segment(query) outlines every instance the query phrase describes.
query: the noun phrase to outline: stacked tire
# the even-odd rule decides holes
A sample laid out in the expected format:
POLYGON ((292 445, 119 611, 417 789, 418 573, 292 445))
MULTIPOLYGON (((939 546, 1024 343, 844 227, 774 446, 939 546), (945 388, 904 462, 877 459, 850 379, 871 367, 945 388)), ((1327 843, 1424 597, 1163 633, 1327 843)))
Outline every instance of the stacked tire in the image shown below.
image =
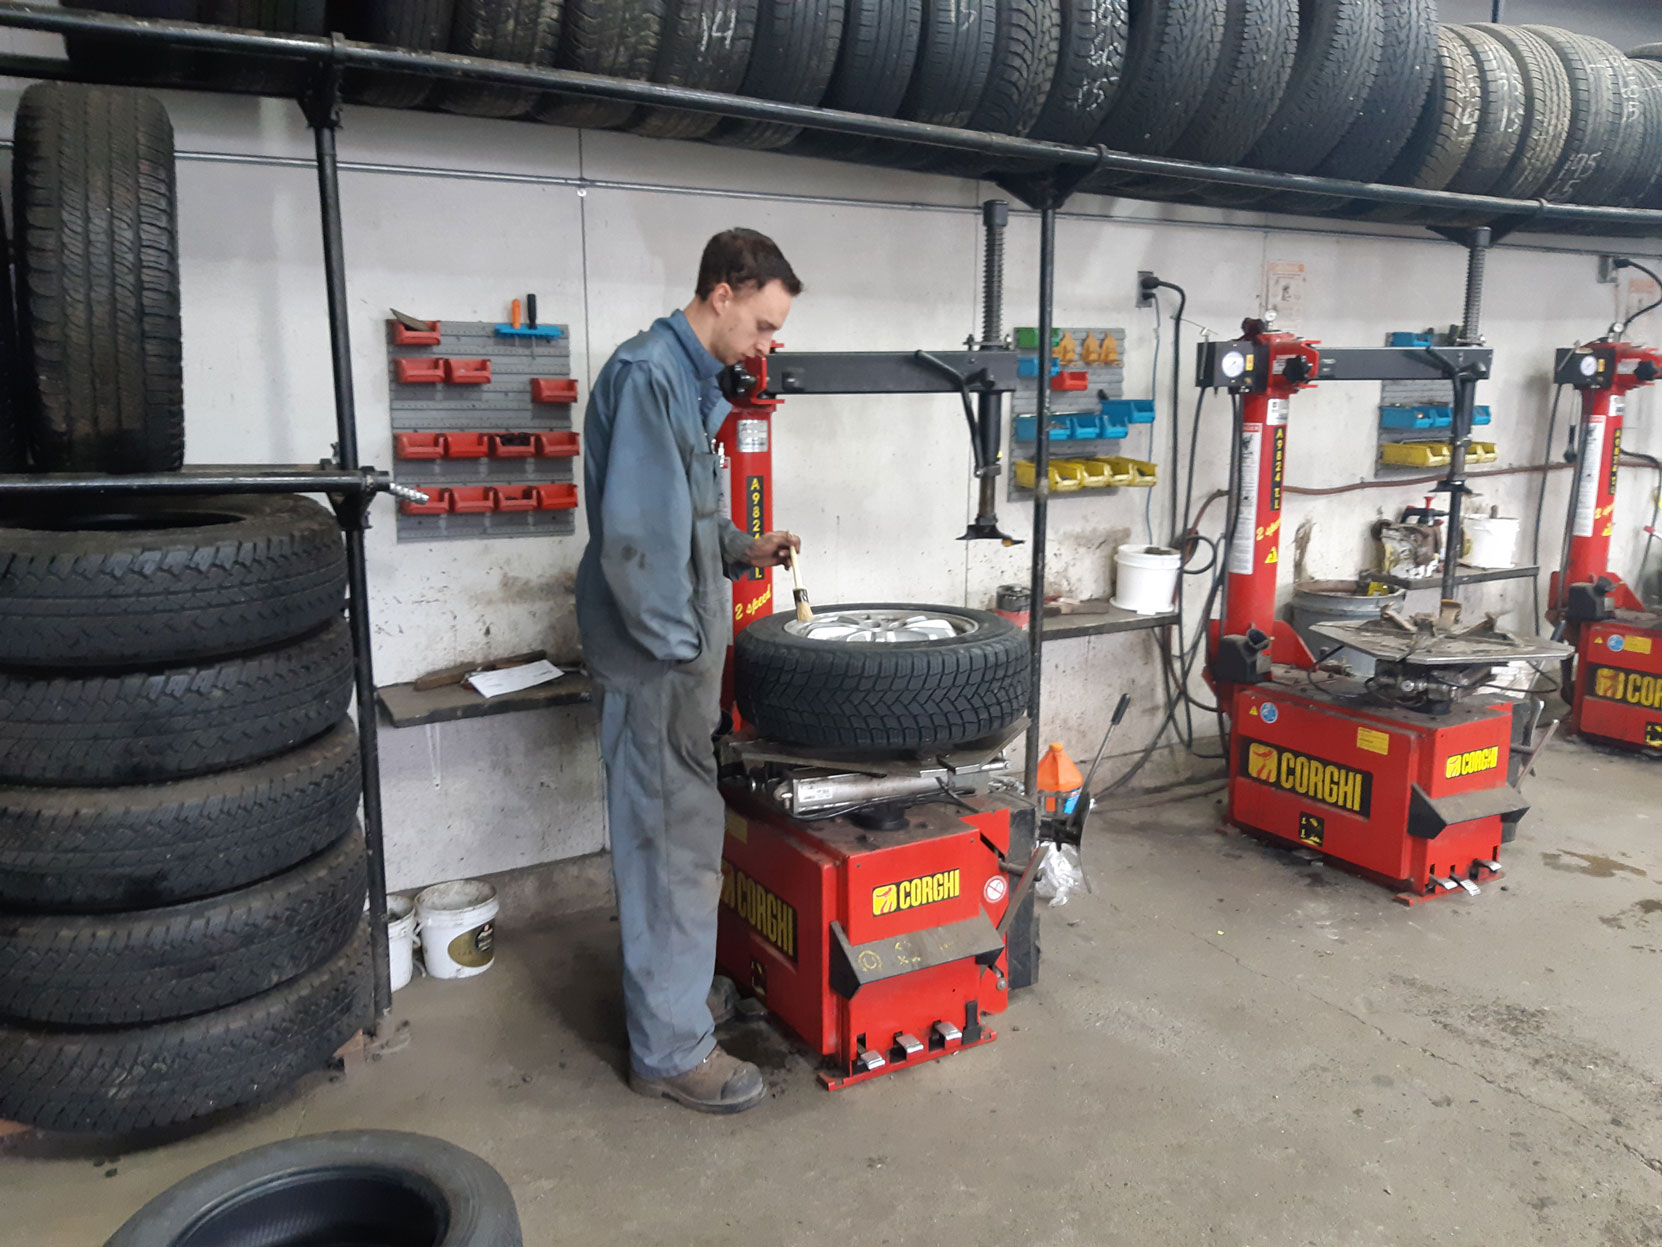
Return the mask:
MULTIPOLYGON (((339 527, 326 507, 296 496, 227 496, 10 504, 0 514, 0 1117, 54 1129, 121 1133, 179 1122, 264 1097, 326 1061, 370 1017, 364 849, 356 819, 360 783, 355 733, 346 717, 353 679, 351 642, 342 616, 346 569, 339 527)), ((41 83, 22 97, 13 152, 22 440, 34 467, 87 472, 175 469, 183 455, 171 131, 159 103, 137 92, 41 83)))

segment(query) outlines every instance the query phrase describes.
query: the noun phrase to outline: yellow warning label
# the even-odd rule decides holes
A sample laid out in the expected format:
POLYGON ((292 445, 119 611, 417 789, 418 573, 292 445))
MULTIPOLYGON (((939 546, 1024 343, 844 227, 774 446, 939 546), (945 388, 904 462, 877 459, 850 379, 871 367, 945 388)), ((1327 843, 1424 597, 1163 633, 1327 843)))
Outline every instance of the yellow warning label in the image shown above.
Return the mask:
POLYGON ((961 891, 961 872, 957 869, 918 877, 895 884, 881 885, 872 890, 872 911, 874 915, 881 915, 957 898, 961 891))
POLYGON ((1470 751, 1449 757, 1445 764, 1445 778, 1452 779, 1498 768, 1500 752, 1498 746, 1470 751))
POLYGON ((731 909, 763 939, 793 961, 797 958, 797 915, 794 908, 724 858, 722 866, 721 904, 731 909))
POLYGON ((1305 812, 1300 812, 1299 839, 1302 843, 1319 848, 1323 844, 1325 836, 1325 820, 1316 815, 1305 812))
POLYGON ((1647 635, 1628 634, 1624 636, 1624 651, 1630 654, 1637 654, 1648 655, 1652 653, 1652 638, 1647 635))
POLYGON ((1356 737, 1356 743, 1359 748, 1381 755, 1388 755, 1390 748, 1390 738, 1387 733, 1373 729, 1358 727, 1356 737))

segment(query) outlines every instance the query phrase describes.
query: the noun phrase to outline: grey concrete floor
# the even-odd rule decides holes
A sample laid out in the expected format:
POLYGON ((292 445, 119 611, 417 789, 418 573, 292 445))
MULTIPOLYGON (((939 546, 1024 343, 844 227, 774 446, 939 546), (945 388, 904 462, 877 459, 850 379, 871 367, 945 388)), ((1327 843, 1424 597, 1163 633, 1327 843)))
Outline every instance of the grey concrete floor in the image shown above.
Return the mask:
POLYGON ((276 1138, 340 1128, 385 1127, 431 1132, 481 1153, 507 1176, 532 1244, 1265 1244, 1662 1244, 1662 765, 1563 745, 1543 761, 1533 813, 1507 857, 1508 876, 1483 892, 1406 910, 1373 885, 1216 829, 1216 796, 1098 817, 1087 852, 1098 892, 1046 913, 1044 979, 1001 1016, 997 1044, 839 1094, 821 1090, 803 1058, 755 1024, 732 1031, 730 1045, 764 1062, 773 1096, 741 1118, 708 1118, 630 1094, 624 1083, 614 923, 603 910, 573 916, 543 930, 503 930, 498 965, 475 981, 418 981, 398 995, 386 1052, 340 1079, 321 1075, 274 1104, 186 1140, 118 1157, 22 1139, 0 1161, 1 1241, 50 1247, 98 1243, 150 1196, 212 1159, 276 1138))

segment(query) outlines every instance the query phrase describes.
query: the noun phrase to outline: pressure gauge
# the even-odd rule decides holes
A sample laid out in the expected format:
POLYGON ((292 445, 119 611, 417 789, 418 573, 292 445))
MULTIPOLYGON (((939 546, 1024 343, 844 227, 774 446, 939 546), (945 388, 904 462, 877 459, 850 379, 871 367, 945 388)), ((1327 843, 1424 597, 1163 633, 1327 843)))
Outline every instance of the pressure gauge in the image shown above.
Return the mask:
POLYGON ((1222 356, 1219 362, 1220 370, 1225 377, 1232 381, 1242 376, 1245 370, 1246 361, 1244 354, 1239 351, 1229 351, 1222 356))
POLYGON ((1584 356, 1581 360, 1579 365, 1582 375, 1590 378, 1595 375, 1598 369, 1598 361, 1596 357, 1590 354, 1584 356))

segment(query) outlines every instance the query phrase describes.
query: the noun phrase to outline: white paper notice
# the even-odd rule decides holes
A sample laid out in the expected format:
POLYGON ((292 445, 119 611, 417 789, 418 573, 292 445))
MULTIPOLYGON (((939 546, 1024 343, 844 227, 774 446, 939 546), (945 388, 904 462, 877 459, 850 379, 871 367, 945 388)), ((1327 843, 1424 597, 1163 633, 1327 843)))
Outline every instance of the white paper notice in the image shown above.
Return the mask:
POLYGON ((559 678, 564 673, 545 659, 517 666, 496 670, 475 672, 468 676, 465 682, 477 692, 488 698, 519 691, 559 678))

